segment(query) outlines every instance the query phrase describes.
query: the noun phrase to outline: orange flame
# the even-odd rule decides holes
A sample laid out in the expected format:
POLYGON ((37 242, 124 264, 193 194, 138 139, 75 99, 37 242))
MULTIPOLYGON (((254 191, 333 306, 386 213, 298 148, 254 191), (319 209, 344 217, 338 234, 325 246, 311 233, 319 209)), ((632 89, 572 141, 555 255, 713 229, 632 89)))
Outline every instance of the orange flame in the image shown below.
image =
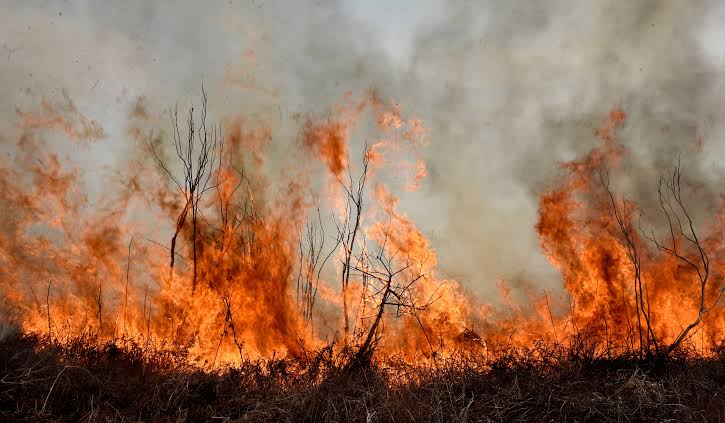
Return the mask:
MULTIPOLYGON (((18 112, 19 130, 14 161, 0 158, 0 211, 5 225, 0 233, 0 266, 3 270, 0 311, 19 320, 23 330, 44 334, 56 339, 90 333, 101 338, 127 337, 143 339, 150 348, 188 348, 192 361, 214 363, 278 353, 292 354, 324 344, 339 330, 340 296, 331 273, 340 269, 335 265, 318 273, 319 304, 316 320, 306 321, 295 298, 293 281, 305 262, 299 239, 307 221, 314 218, 311 198, 318 194, 309 182, 310 169, 318 163, 327 170, 327 192, 339 192, 336 182, 350 167, 350 137, 369 109, 380 135, 365 153, 371 165, 372 198, 363 220, 364 241, 357 247, 364 252, 383 247, 392 253, 391 263, 404 268, 413 284, 406 300, 416 313, 398 315, 394 306, 385 314, 380 351, 414 360, 443 356, 457 348, 488 348, 496 342, 523 345, 543 336, 559 340, 578 331, 592 332, 624 347, 631 342, 635 320, 631 264, 594 171, 604 164, 615 167, 627 151, 616 141, 615 130, 625 123, 625 113, 617 108, 595 134, 603 143, 583 158, 562 164, 567 178, 541 197, 537 228, 544 253, 561 272, 565 288, 572 297, 571 315, 562 317, 556 299, 529 293, 532 309, 515 304, 509 283, 499 282, 506 308, 476 303, 458 282, 439 276, 437 252, 412 219, 400 210, 389 175, 403 176, 402 190, 416 190, 427 174, 421 151, 428 142, 421 120, 404 117, 400 105, 382 101, 372 91, 355 103, 348 94, 322 121, 306 116, 297 141, 310 161, 296 161, 274 187, 264 171, 266 148, 272 142, 271 129, 238 117, 225 122, 225 146, 220 155, 213 186, 201 205, 202 225, 195 237, 189 224, 182 228, 178 263, 169 279, 167 238, 186 200, 148 158, 149 149, 142 127, 154 124, 142 98, 132 107, 129 134, 138 144, 138 156, 129 161, 133 171, 118 184, 118 189, 88 208, 79 169, 46 146, 40 130, 57 130, 71 138, 98 140, 103 132, 95 122, 81 114, 67 97, 63 113, 43 102, 39 113, 18 112), (192 290, 189 250, 197 245, 199 289, 192 290)), ((676 260, 647 251, 643 260, 656 331, 669 341, 697 308, 682 308, 695 302, 691 271, 683 270, 676 260)), ((370 329, 369 310, 380 306, 380 298, 370 294, 368 282, 358 273, 350 281, 360 303, 355 307, 357 333, 370 329)), ((705 242, 713 253, 713 267, 722 267, 722 214, 718 213, 705 242)), ((721 306, 707 316, 701 329, 710 339, 722 338, 725 319, 721 306)), ((632 219, 636 206, 629 202, 625 219, 632 219)), ((708 288, 711 296, 723 283, 719 279, 708 288)), ((337 199, 332 195, 326 202, 338 209, 337 199)), ((160 146, 163 134, 150 141, 160 146)))
MULTIPOLYGON (((610 201, 597 176, 603 166, 614 169, 627 151, 617 141, 614 130, 625 123, 625 113, 619 109, 614 109, 604 125, 594 132, 603 143, 583 158, 562 164, 568 175, 562 183, 541 197, 539 219, 536 226, 544 252, 554 266, 561 270, 565 288, 572 297, 572 311, 570 331, 582 331, 601 338, 611 346, 622 349, 636 347, 635 335, 642 323, 637 321, 637 309, 633 284, 635 273, 625 242, 617 225, 610 201)), ((644 295, 651 311, 654 331, 665 343, 673 342, 676 335, 698 314, 699 291, 694 272, 671 255, 661 254, 646 245, 636 232, 632 235, 642 255, 642 279, 644 283, 644 295)), ((701 337, 696 344, 704 349, 713 340, 722 339, 725 328, 721 304, 704 318, 701 328, 701 337)), ((706 228, 705 245, 717 259, 719 267, 722 248, 721 214, 718 210, 713 226, 706 228)), ((634 201, 622 200, 623 221, 632 227, 638 208, 634 201)), ((714 299, 724 283, 716 276, 707 288, 707 297, 714 299)))

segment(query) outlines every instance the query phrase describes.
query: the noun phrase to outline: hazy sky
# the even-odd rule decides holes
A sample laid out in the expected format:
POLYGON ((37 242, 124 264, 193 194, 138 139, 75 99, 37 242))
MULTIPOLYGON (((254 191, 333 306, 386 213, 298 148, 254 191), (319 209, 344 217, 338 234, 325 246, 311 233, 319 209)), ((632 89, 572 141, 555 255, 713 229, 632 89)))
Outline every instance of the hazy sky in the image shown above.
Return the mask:
POLYGON ((558 283, 558 275, 541 255, 534 228, 539 194, 556 180, 558 161, 570 159, 597 145, 591 133, 613 107, 623 107, 629 116, 621 139, 631 150, 634 170, 623 184, 632 195, 650 191, 656 171, 678 152, 684 153, 689 172, 714 185, 724 175, 717 159, 725 153, 720 118, 724 109, 725 5, 718 2, 656 1, 623 2, 519 1, 273 1, 269 0, 187 1, 0 1, 0 87, 3 142, 9 147, 17 108, 37 107, 40 98, 59 99, 65 90, 81 112, 99 122, 107 135, 102 143, 78 149, 75 155, 92 176, 104 166, 121 165, 128 153, 127 118, 130 105, 143 94, 151 111, 158 114, 174 102, 185 104, 197 97, 201 80, 209 87, 211 112, 217 117, 243 114, 270 123, 280 150, 294 134, 294 112, 323 112, 347 91, 360 94, 374 86, 384 98, 396 98, 407 112, 421 118, 432 142, 425 153, 430 176, 419 192, 404 196, 400 209, 414 217, 439 251, 442 271, 481 293, 494 293, 498 278, 550 288, 558 283), (698 155, 693 139, 703 133, 706 143, 698 155))

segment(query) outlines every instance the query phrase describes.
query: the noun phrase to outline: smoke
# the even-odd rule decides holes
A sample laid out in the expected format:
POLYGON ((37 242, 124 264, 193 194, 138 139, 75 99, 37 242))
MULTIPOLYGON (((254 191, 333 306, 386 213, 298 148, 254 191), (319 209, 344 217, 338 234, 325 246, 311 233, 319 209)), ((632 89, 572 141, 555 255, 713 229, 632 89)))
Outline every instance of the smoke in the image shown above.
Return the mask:
MULTIPOLYGON (((210 116, 256 122, 269 126, 269 159, 262 164, 271 180, 296 156, 291 147, 301 123, 298 114, 322 116, 349 91, 360 97, 373 87, 382 100, 395 99, 406 112, 420 118, 431 142, 423 152, 429 175, 419 191, 402 195, 400 207, 416 221, 438 251, 441 271, 482 296, 497 297, 497 280, 504 279, 517 286, 539 289, 560 286, 560 277, 541 254, 535 230, 539 194, 557 179, 557 163, 578 156, 599 144, 592 133, 613 107, 623 107, 629 118, 619 137, 629 152, 626 172, 614 178, 616 189, 649 205, 654 204, 658 173, 681 153, 689 177, 714 188, 725 169, 711 159, 725 152, 718 139, 723 129, 718 118, 724 107, 723 79, 717 72, 725 57, 717 27, 724 10, 717 2, 642 1, 638 2, 421 2, 363 2, 300 1, 278 2, 258 0, 206 2, 78 2, 38 4, 5 0, 0 25, 2 43, 0 93, 5 100, 0 110, 4 122, 16 122, 45 99, 47 104, 68 105, 97 124, 104 136, 101 142, 73 146, 59 138, 51 145, 87 170, 86 183, 91 199, 103 190, 104 174, 122 167, 139 153, 128 135, 128 117, 139 96, 146 96, 146 109, 161 128, 166 108, 178 102, 181 110, 197 98, 202 80, 210 92, 210 116)), ((2 130, 0 151, 11 155, 15 148, 13 133, 23 128, 6 125, 2 130)), ((355 157, 365 142, 372 143, 363 127, 353 135, 351 157, 355 157)))

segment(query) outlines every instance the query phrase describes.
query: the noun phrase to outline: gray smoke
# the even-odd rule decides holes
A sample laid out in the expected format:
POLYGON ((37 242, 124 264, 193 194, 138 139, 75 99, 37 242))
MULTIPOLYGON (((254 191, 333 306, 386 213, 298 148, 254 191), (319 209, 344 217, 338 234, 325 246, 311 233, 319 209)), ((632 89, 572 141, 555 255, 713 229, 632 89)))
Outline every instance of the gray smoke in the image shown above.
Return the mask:
POLYGON ((631 152, 626 176, 617 176, 617 188, 652 205, 657 174, 680 153, 689 176, 715 188, 725 169, 716 159, 725 152, 719 118, 725 107, 720 69, 725 64, 724 35, 719 27, 725 8, 717 2, 653 1, 624 2, 434 1, 226 1, 32 2, 4 0, 0 20, 0 84, 3 152, 11 151, 16 108, 32 108, 41 98, 58 99, 65 90, 81 112, 100 122, 107 136, 104 142, 68 151, 91 172, 122 165, 131 148, 126 132, 128 111, 137 97, 145 94, 149 110, 158 114, 176 101, 182 106, 198 98, 200 80, 209 88, 211 113, 217 116, 245 115, 273 126, 272 157, 285 157, 298 125, 292 115, 302 112, 323 113, 347 91, 359 94, 374 86, 383 99, 394 98, 410 113, 421 118, 432 142, 425 153, 430 176, 418 193, 404 196, 400 208, 414 218, 439 251, 442 271, 481 295, 495 295, 497 278, 538 289, 558 286, 559 278, 540 252, 535 230, 539 194, 557 180, 557 162, 574 158, 599 144, 592 133, 613 107, 621 107, 629 114, 620 138, 631 152), (701 133, 705 141, 700 153, 694 139, 701 133))

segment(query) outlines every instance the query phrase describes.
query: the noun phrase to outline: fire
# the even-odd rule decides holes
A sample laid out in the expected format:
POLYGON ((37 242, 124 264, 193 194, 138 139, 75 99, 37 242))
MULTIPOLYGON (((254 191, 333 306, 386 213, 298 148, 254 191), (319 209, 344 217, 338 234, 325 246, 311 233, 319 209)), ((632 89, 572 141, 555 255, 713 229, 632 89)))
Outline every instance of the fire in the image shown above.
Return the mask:
MULTIPOLYGON (((566 177, 541 197, 537 229, 543 252, 560 272, 571 301, 562 314, 563 299, 529 292, 532 307, 517 305, 505 280, 499 282, 505 306, 480 304, 457 282, 439 274, 437 254, 430 241, 400 206, 396 190, 415 191, 425 180, 426 168, 422 153, 429 140, 421 119, 406 116, 398 103, 382 101, 373 90, 356 101, 349 94, 324 117, 302 116, 294 158, 274 184, 265 167, 268 146, 273 142, 271 128, 239 116, 226 119, 207 175, 210 181, 196 204, 172 178, 177 170, 168 130, 146 136, 157 123, 142 97, 131 109, 129 135, 139 154, 129 160, 130 171, 89 208, 80 170, 48 145, 43 136, 53 132, 90 143, 103 142, 101 126, 78 111, 68 96, 59 107, 43 101, 38 112, 18 112, 15 159, 0 158, 0 208, 5 228, 0 233, 0 265, 3 269, 1 310, 24 329, 60 341, 80 335, 143 340, 148 348, 186 348, 194 362, 211 364, 282 354, 294 355, 329 343, 376 342, 380 353, 415 360, 442 357, 460 348, 495 348, 495 344, 525 345, 541 338, 562 342, 584 332, 620 349, 636 347, 640 328, 633 289, 634 269, 597 171, 604 165, 614 171, 627 152, 615 135, 626 120, 624 111, 616 108, 596 133, 602 144, 580 159, 562 164, 566 177), (379 133, 356 160, 351 139, 367 119, 379 133), (179 219, 191 205, 197 221, 179 219), (320 208, 330 211, 333 222, 325 222, 320 208), (178 245, 168 242, 177 229, 178 245), (323 189, 315 180, 321 174, 323 189)), ((635 232, 642 259, 642 272, 653 328, 662 343, 672 342, 684 325, 697 314, 695 274, 674 257, 657 253, 635 232)), ((705 287, 709 305, 722 287, 722 213, 718 212, 702 239, 711 256, 712 282, 705 287)), ((708 312, 699 327, 703 348, 707 340, 722 339, 725 319, 721 303, 708 312)), ((634 202, 615 199, 625 205, 622 220, 629 226, 639 209, 634 202)))
MULTIPOLYGON (((628 247, 614 214, 612 202, 616 205, 623 226, 631 231, 631 240, 641 259, 642 301, 646 302, 654 332, 661 343, 672 343, 675 338, 698 313, 700 294, 694 269, 686 265, 686 261, 697 260, 697 251, 683 251, 684 260, 664 253, 646 242, 647 233, 634 230, 639 209, 635 201, 608 196, 602 177, 608 180, 609 176, 601 173, 616 168, 627 151, 616 139, 616 129, 625 124, 625 112, 615 108, 606 121, 595 133, 602 143, 583 158, 561 165, 568 174, 564 181, 541 197, 539 221, 536 226, 543 250, 553 265, 561 270, 565 288, 572 297, 571 330, 586 332, 590 336, 600 337, 610 347, 621 350, 638 347, 640 329, 647 324, 638 315, 635 287, 636 273, 628 247)), ((704 291, 705 301, 713 307, 704 317, 696 344, 703 349, 712 342, 723 339, 723 304, 717 302, 724 283, 718 275, 722 245, 721 208, 715 212, 715 220, 701 230, 704 248, 710 251, 713 277, 704 291)), ((682 239, 675 239, 673 233, 673 242, 680 243, 682 239)))
POLYGON ((335 176, 339 176, 347 168, 348 150, 347 141, 350 135, 350 131, 355 127, 368 101, 366 97, 354 105, 351 98, 351 93, 347 93, 345 97, 345 103, 341 105, 334 105, 327 121, 317 122, 308 118, 305 123, 302 135, 302 142, 308 149, 317 150, 318 155, 326 162, 331 173, 335 176))

